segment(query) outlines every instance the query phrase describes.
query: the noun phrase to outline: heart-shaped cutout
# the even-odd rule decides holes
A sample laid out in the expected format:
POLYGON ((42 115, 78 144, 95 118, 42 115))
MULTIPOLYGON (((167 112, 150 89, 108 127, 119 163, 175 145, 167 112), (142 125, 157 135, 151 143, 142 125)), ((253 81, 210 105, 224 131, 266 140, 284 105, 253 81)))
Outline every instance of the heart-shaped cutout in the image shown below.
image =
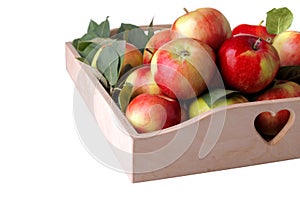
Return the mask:
POLYGON ((281 140, 287 133, 292 124, 292 115, 290 111, 288 110, 281 110, 276 113, 274 112, 270 112, 266 111, 261 113, 255 118, 254 125, 257 131, 261 136, 262 138, 271 144, 275 144, 281 140))

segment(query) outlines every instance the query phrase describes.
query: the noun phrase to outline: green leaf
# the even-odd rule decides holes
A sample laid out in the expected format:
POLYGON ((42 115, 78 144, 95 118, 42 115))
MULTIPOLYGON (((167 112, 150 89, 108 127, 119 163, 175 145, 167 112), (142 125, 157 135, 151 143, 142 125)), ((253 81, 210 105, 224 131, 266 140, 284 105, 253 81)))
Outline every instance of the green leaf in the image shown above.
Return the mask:
POLYGON ((139 28, 138 26, 131 24, 125 23, 121 23, 121 25, 118 29, 117 34, 119 34, 125 32, 125 31, 139 28))
POLYGON ((136 46, 142 53, 145 46, 149 39, 144 30, 137 26, 132 24, 128 24, 122 23, 117 32, 117 36, 113 36, 118 39, 124 40, 136 46))
POLYGON ((94 47, 94 49, 90 49, 92 50, 86 55, 87 62, 88 61, 92 67, 96 67, 96 64, 93 64, 93 60, 95 63, 98 58, 98 56, 96 55, 99 50, 103 46, 110 45, 116 40, 113 40, 109 38, 102 38, 98 37, 96 38, 95 38, 91 40, 87 41, 88 42, 92 42, 94 47))
POLYGON ((213 107, 212 106, 216 101, 220 99, 228 96, 235 93, 239 93, 239 92, 234 90, 220 89, 216 89, 212 91, 210 91, 206 93, 202 96, 203 100, 206 102, 209 107, 213 107))
POLYGON ((95 21, 91 20, 90 21, 88 28, 87 33, 93 33, 95 30, 97 26, 98 28, 98 25, 95 21))
POLYGON ((82 41, 88 41, 97 37, 98 37, 96 33, 92 32, 88 33, 87 33, 83 35, 80 39, 82 41))
POLYGON ((277 8, 279 9, 274 8, 271 10, 267 12, 266 25, 267 32, 271 34, 278 34, 282 32, 287 30, 291 25, 293 20, 293 15, 291 11, 288 8, 284 7, 282 8, 277 8))
POLYGON ((90 64, 85 60, 87 59, 80 57, 75 58, 82 62, 86 64, 90 64))
POLYGON ((285 67, 280 67, 278 72, 276 76, 276 79, 279 80, 286 80, 295 82, 299 84, 300 84, 300 66, 283 66, 285 67))
POLYGON ((118 103, 121 110, 122 111, 124 112, 126 109, 131 99, 132 94, 133 90, 133 85, 129 83, 125 83, 122 88, 118 96, 118 103))
POLYGON ((110 25, 108 20, 108 16, 105 21, 101 22, 97 27, 95 27, 94 31, 97 35, 99 37, 106 38, 110 37, 110 25))
MULTIPOLYGON (((119 41, 114 41, 112 44, 112 46, 117 53, 119 57, 119 61, 120 65, 122 65, 124 58, 124 57, 126 50, 126 41, 124 40, 117 40, 119 41)), ((121 71, 122 70, 119 70, 118 74, 119 72, 119 76, 121 71)))
POLYGON ((104 46, 100 53, 97 60, 97 67, 99 71, 103 74, 111 86, 113 86, 117 83, 119 75, 119 56, 115 50, 111 45, 104 46))
POLYGON ((78 53, 82 56, 81 57, 86 59, 89 64, 90 62, 89 55, 90 55, 96 50, 97 46, 97 44, 89 42, 79 42, 78 45, 77 49, 78 53))

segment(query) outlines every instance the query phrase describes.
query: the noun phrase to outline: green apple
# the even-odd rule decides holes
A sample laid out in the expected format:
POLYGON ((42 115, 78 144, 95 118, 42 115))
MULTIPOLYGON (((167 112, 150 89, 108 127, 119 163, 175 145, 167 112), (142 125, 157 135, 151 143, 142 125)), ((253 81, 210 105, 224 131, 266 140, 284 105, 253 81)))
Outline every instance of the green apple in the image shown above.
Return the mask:
POLYGON ((227 96, 223 97, 222 97, 218 99, 210 105, 208 103, 202 95, 199 97, 190 104, 189 109, 189 117, 192 118, 199 115, 204 113, 210 110, 218 107, 232 105, 234 104, 248 102, 248 99, 241 94, 239 93, 233 93, 227 96))

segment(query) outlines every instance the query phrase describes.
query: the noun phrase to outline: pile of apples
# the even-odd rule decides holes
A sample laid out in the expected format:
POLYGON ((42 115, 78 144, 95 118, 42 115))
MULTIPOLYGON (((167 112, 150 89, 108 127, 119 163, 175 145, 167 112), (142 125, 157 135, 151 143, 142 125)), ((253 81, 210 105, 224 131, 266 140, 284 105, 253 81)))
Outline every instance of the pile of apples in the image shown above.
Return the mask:
MULTIPOLYGON (((129 88, 130 96, 123 109, 125 115, 138 132, 142 133, 160 130, 172 126, 199 115, 216 107, 246 102, 295 97, 300 97, 300 84, 291 81, 275 79, 279 69, 284 66, 300 66, 300 33, 296 31, 284 31, 279 34, 269 34, 265 26, 261 25, 240 24, 232 30, 227 19, 219 10, 212 8, 200 8, 186 13, 175 20, 169 29, 163 29, 154 34, 147 43, 143 54, 136 53, 132 58, 137 59, 142 66, 138 67, 130 72, 125 81, 124 88, 129 88), (222 80, 228 95, 222 97, 213 102, 209 103, 205 100, 210 92, 217 91, 221 86, 217 76, 218 72, 221 76, 222 80)), ((274 116, 267 112, 263 112, 257 117, 255 127, 268 135, 273 135, 284 126, 289 118, 289 112, 283 109, 274 116)))

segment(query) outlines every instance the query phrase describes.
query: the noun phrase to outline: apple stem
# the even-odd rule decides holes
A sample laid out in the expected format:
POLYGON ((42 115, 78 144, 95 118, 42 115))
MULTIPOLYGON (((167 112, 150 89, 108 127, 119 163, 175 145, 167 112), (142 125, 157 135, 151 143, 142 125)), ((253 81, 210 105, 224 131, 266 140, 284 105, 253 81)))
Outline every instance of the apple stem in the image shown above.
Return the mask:
POLYGON ((151 54, 152 56, 153 54, 153 53, 149 48, 145 48, 145 50, 151 54))
POLYGON ((184 50, 180 51, 179 55, 180 53, 180 56, 185 57, 190 55, 190 54, 187 50, 184 50))
POLYGON ((185 8, 182 9, 187 13, 189 13, 189 11, 185 8))
POLYGON ((262 39, 260 38, 258 38, 255 42, 253 46, 251 47, 255 50, 257 50, 260 43, 261 43, 262 39))
POLYGON ((264 20, 261 20, 260 24, 259 22, 259 26, 261 26, 263 24, 264 20))

